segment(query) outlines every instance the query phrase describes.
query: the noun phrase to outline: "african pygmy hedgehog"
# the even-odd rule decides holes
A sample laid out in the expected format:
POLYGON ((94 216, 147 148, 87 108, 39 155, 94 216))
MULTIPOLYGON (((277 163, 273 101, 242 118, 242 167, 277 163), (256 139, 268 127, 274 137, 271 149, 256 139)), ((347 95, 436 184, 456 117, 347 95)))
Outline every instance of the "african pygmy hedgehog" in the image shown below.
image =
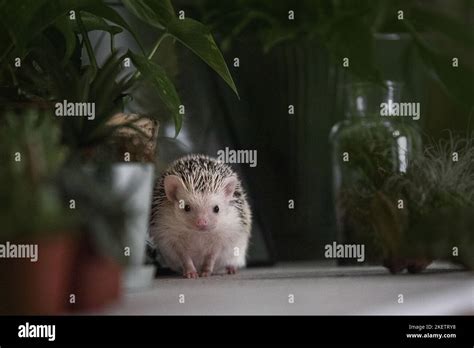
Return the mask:
POLYGON ((153 196, 150 235, 168 267, 175 271, 182 272, 185 277, 190 278, 204 277, 224 271, 231 274, 246 264, 246 255, 251 229, 251 211, 244 191, 236 173, 227 165, 213 158, 203 155, 188 155, 173 162, 163 175, 158 179, 153 196))

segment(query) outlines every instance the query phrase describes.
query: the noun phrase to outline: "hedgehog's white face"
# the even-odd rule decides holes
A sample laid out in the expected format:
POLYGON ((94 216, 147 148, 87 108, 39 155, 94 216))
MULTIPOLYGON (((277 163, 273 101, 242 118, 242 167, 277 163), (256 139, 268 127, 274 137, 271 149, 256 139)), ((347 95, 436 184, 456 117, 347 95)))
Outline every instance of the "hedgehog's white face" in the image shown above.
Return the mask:
POLYGON ((183 182, 178 176, 172 175, 167 175, 164 180, 164 186, 167 198, 174 206, 174 210, 177 222, 191 229, 199 231, 212 231, 225 219, 229 212, 229 202, 232 198, 237 184, 237 179, 234 177, 225 178, 221 192, 214 193, 192 193, 188 191, 183 182))

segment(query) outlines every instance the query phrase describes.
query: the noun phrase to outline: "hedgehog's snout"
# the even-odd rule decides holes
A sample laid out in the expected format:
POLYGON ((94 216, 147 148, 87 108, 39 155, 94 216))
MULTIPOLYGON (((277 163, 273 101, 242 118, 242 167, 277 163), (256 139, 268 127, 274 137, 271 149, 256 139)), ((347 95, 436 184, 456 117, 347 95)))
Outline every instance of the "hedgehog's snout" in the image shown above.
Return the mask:
POLYGON ((196 221, 195 222, 195 226, 200 230, 206 230, 208 228, 209 224, 209 222, 207 218, 203 217, 198 217, 196 221))

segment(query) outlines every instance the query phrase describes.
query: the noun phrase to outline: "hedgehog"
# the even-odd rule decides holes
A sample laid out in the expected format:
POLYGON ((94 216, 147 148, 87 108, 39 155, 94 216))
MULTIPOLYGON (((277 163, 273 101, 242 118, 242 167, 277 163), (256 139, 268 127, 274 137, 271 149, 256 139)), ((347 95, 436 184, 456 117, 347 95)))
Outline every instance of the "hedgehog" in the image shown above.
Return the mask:
POLYGON ((205 277, 220 273, 235 274, 238 269, 246 265, 246 257, 251 231, 252 216, 245 192, 237 174, 226 164, 213 158, 199 154, 193 154, 181 158, 173 162, 157 181, 154 189, 150 229, 151 240, 169 268, 174 271, 182 273, 185 278, 205 277))

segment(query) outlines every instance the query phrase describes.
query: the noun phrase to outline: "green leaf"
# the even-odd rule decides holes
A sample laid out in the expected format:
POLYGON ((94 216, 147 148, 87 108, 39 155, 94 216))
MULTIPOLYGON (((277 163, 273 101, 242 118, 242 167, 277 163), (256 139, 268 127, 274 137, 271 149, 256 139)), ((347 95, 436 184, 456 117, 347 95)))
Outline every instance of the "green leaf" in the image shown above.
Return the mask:
POLYGON ((0 63, 2 62, 4 58, 12 47, 12 42, 4 23, 0 23, 0 63))
POLYGON ((278 24, 273 27, 269 28, 266 30, 262 30, 262 35, 263 49, 264 53, 268 53, 272 48, 284 42, 288 41, 293 40, 298 37, 299 28, 295 27, 296 28, 285 28, 278 24))
POLYGON ((442 13, 434 11, 428 8, 422 8, 414 7, 411 15, 413 22, 435 30, 449 37, 454 40, 459 41, 471 47, 474 45, 474 33, 471 28, 468 27, 458 20, 442 13))
POLYGON ((171 112, 174 120, 176 137, 178 135, 182 126, 182 116, 179 112, 179 107, 181 103, 179 96, 172 81, 168 77, 162 67, 155 63, 140 55, 135 54, 130 51, 128 53, 137 69, 145 79, 149 80, 166 106, 171 112))
POLYGON ((174 10, 170 0, 157 0, 153 1, 145 0, 121 0, 127 9, 140 19, 146 23, 152 26, 156 27, 160 29, 164 29, 175 17, 174 10))
POLYGON ((434 74, 443 87, 447 94, 451 96, 469 111, 474 108, 474 101, 473 97, 474 91, 474 71, 467 66, 461 59, 458 63, 458 67, 453 67, 452 62, 453 57, 439 53, 428 46, 416 32, 411 24, 407 20, 403 23, 408 29, 420 54, 422 59, 426 65, 434 74))
POLYGON ((188 18, 181 20, 176 18, 170 22, 167 28, 169 33, 198 56, 223 78, 223 79, 231 88, 238 97, 238 92, 226 63, 208 28, 200 22, 188 18))
POLYGON ((61 33, 64 37, 66 47, 64 56, 62 60, 63 66, 70 59, 76 47, 76 37, 73 24, 71 22, 67 17, 63 16, 57 19, 54 25, 61 33))
POLYGON ((111 7, 105 4, 101 1, 93 0, 56 0, 52 1, 38 0, 24 0, 19 2, 9 1, 2 5, 0 15, 1 15, 5 25, 8 29, 13 42, 18 49, 20 55, 23 56, 27 54, 27 46, 35 37, 63 16, 68 19, 70 11, 85 11, 110 21, 124 28, 132 34, 139 45, 141 46, 137 36, 125 20, 111 7))
POLYGON ((335 58, 337 64, 342 64, 344 58, 349 58, 349 64, 348 68, 351 72, 362 80, 380 83, 382 81, 378 70, 375 65, 374 58, 374 38, 369 26, 357 16, 351 15, 340 16, 326 24, 322 31, 322 37, 328 48, 335 58))
POLYGON ((76 92, 77 96, 76 101, 88 101, 91 84, 93 80, 94 74, 95 72, 93 67, 92 66, 88 66, 86 67, 85 67, 80 77, 77 78, 77 87, 76 92))
POLYGON ((96 104, 96 119, 97 123, 105 123, 117 110, 116 101, 121 95, 127 91, 122 88, 126 88, 125 84, 118 85, 119 80, 116 79, 122 71, 122 64, 125 57, 125 53, 115 52, 109 56, 101 68, 98 69, 97 74, 91 84, 90 91, 90 97, 96 104))
POLYGON ((338 17, 336 20, 330 22, 323 34, 323 38, 328 48, 335 58, 337 64, 342 64, 344 58, 349 58, 348 70, 362 80, 372 82, 383 83, 379 72, 375 65, 374 56, 374 38, 369 26, 357 16, 351 15, 338 17))
POLYGON ((159 29, 165 29, 175 38, 191 50, 220 75, 238 96, 238 92, 224 59, 211 34, 208 28, 201 23, 197 21, 187 18, 183 20, 177 18, 169 0, 122 0, 124 4, 132 13, 145 22, 159 29))
POLYGON ((95 15, 96 16, 101 17, 114 23, 122 27, 128 31, 133 37, 139 46, 142 51, 143 51, 142 45, 137 35, 134 31, 128 24, 112 7, 108 6, 101 2, 96 0, 75 0, 80 2, 84 1, 87 2, 92 2, 80 7, 80 9, 95 15))
MULTIPOLYGON (((38 10, 45 6, 46 0, 26 0, 21 2, 7 1, 2 2, 0 9, 0 13, 3 24, 9 34, 12 42, 15 46, 20 47, 20 52, 22 52, 24 47, 32 36, 38 34, 41 30, 38 28, 31 25, 38 10)), ((57 17, 56 13, 48 13, 44 18, 45 22, 49 20, 51 24, 57 17)))
MULTIPOLYGON (((85 28, 87 32, 96 30, 103 31, 107 32, 113 35, 123 32, 123 30, 121 27, 113 25, 109 25, 103 18, 87 12, 81 12, 81 18, 83 22, 85 28)), ((78 27, 76 22, 74 22, 74 30, 79 33, 80 31, 78 27)))
POLYGON ((461 61, 459 62, 459 66, 455 68, 452 65, 452 56, 443 55, 425 47, 423 48, 420 47, 420 52, 423 59, 435 74, 447 93, 453 97, 470 110, 474 107, 474 101, 473 97, 474 93, 474 71, 461 61))

